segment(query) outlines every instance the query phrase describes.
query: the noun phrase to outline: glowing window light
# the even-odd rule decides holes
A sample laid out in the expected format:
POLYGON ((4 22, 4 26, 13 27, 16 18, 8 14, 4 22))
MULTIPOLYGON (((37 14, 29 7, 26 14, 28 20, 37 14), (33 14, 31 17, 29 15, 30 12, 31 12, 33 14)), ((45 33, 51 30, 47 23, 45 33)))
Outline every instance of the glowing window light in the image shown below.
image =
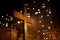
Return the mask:
POLYGON ((33 2, 36 3, 36 1, 33 2))
POLYGON ((3 25, 5 25, 4 23, 3 25))
POLYGON ((6 27, 8 27, 8 23, 6 23, 6 27))
POLYGON ((29 17, 30 19, 30 16, 26 16, 29 17))
POLYGON ((51 20, 50 23, 53 23, 51 20))
POLYGON ((4 17, 3 15, 2 18, 4 17))
POLYGON ((49 11, 47 10, 46 10, 47 12, 49 11))
POLYGON ((46 7, 45 4, 42 4, 42 8, 45 8, 46 7))
POLYGON ((39 13, 37 12, 35 12, 35 15, 39 13))
POLYGON ((44 27, 44 25, 41 26, 44 27))
POLYGON ((8 14, 5 15, 8 16, 8 14))
POLYGON ((49 11, 49 14, 51 14, 51 11, 49 11))
POLYGON ((5 20, 8 20, 6 17, 5 20))
POLYGON ((37 31, 40 32, 40 30, 37 31))
POLYGON ((13 17, 9 18, 12 20, 13 20, 13 17))
POLYGON ((50 25, 48 28, 49 29, 51 29, 50 25))
POLYGON ((28 7, 27 9, 29 10, 31 8, 28 7))
POLYGON ((45 34, 44 32, 43 35, 45 34))
POLYGON ((44 37, 43 39, 45 39, 44 37))
POLYGON ((41 13, 40 10, 39 13, 41 13))
POLYGON ((47 37, 46 39, 48 39, 47 37))
POLYGON ((41 19, 43 16, 44 15, 41 15, 41 19))
POLYGON ((32 9, 35 10, 35 8, 32 9))
POLYGON ((30 13, 27 13, 27 17, 30 17, 30 13))
POLYGON ((43 21, 40 20, 39 22, 41 23, 43 21))
POLYGON ((47 1, 49 2, 50 0, 47 1))
POLYGON ((20 11, 21 13, 23 12, 21 11, 20 11))
POLYGON ((49 14, 47 14, 47 17, 49 17, 49 14))
POLYGON ((8 21, 10 21, 9 18, 8 21))
POLYGON ((28 6, 28 4, 25 5, 28 6))
POLYGON ((40 11, 40 9, 37 10, 40 11))
POLYGON ((20 21, 17 22, 20 24, 20 21))

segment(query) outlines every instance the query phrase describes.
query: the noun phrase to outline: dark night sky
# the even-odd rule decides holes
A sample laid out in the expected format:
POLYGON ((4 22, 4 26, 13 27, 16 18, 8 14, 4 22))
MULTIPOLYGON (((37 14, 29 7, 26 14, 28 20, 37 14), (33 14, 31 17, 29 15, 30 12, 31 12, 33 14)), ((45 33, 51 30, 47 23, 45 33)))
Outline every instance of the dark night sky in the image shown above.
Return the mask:
MULTIPOLYGON (((10 0, 6 1, 1 0, 3 1, 0 0, 0 16, 1 14, 10 13, 11 15, 12 11, 13 9, 14 11, 14 9, 18 11, 20 11, 22 9, 23 11, 23 3, 28 2, 28 3, 33 1, 29 0, 29 2, 25 0, 18 0, 14 1, 10 0), (2 2, 2 3, 1 4, 1 2, 2 2)), ((54 11, 55 15, 55 24, 60 25, 60 11, 59 8, 60 10, 60 5, 58 4, 60 4, 59 0, 58 1, 57 3, 57 0, 51 0, 52 2, 52 8, 53 8, 55 12, 54 11)))

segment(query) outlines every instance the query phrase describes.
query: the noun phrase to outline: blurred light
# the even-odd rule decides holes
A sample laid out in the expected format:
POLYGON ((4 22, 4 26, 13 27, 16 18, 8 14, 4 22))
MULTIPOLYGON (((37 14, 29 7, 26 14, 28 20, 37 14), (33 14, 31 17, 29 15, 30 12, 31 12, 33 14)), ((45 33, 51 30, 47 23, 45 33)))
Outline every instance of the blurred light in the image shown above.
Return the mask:
POLYGON ((2 18, 4 17, 3 15, 2 18))
POLYGON ((50 23, 53 23, 51 20, 50 23))
POLYGON ((37 12, 35 12, 35 15, 39 13, 37 12))
POLYGON ((21 13, 23 12, 21 11, 20 11, 21 13))
POLYGON ((30 17, 30 13, 27 13, 27 17, 30 17))
POLYGON ((52 11, 49 11, 49 15, 51 12, 52 11))
POLYGON ((37 10, 40 11, 40 9, 37 10))
POLYGON ((41 23, 43 21, 40 20, 39 22, 41 23))
POLYGON ((8 14, 5 15, 8 16, 8 14))
POLYGON ((35 8, 32 9, 35 10, 35 8))
POLYGON ((49 11, 47 10, 46 10, 47 12, 49 11))
POLYGON ((3 25, 5 25, 4 23, 3 25))
POLYGON ((43 16, 44 15, 41 15, 41 19, 43 16))
POLYGON ((28 6, 28 4, 25 5, 28 6))
POLYGON ((9 18, 12 20, 13 20, 13 17, 9 18))
POLYGON ((23 23, 23 21, 20 22, 23 23))
POLYGON ((37 31, 40 32, 40 30, 37 31))
POLYGON ((44 27, 44 25, 41 26, 44 27))
POLYGON ((43 35, 45 34, 44 32, 43 35))
POLYGON ((46 7, 45 4, 42 4, 42 8, 45 8, 46 7))
POLYGON ((39 13, 41 13, 40 10, 39 13))
POLYGON ((9 19, 8 20, 9 22, 9 19))
POLYGON ((36 1, 33 2, 36 3, 36 1))
POLYGON ((8 23, 6 23, 6 27, 8 27, 8 23))
POLYGON ((47 37, 46 39, 48 39, 47 37))
POLYGON ((8 20, 6 17, 5 20, 8 20))
POLYGON ((43 39, 45 39, 44 37, 43 39))
POLYGON ((50 0, 47 1, 49 2, 50 0))
POLYGON ((31 8, 28 7, 27 9, 29 10, 31 8))
POLYGON ((51 33, 49 36, 51 37, 51 33))
POLYGON ((47 14, 47 17, 49 17, 49 14, 47 14))
POLYGON ((29 17, 30 19, 30 16, 26 16, 29 17))
POLYGON ((48 29, 51 29, 51 27, 48 27, 48 29))
POLYGON ((20 21, 17 22, 20 24, 20 21))

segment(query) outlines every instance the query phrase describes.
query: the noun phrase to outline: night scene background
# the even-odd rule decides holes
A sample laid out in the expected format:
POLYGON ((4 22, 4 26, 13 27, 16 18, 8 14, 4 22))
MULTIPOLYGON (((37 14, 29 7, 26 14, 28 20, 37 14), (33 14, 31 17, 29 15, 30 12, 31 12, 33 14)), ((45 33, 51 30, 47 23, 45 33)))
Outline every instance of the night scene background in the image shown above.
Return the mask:
POLYGON ((60 38, 60 11, 59 8, 60 10, 60 5, 59 0, 58 1, 56 0, 0 0, 0 40, 59 40, 60 38))

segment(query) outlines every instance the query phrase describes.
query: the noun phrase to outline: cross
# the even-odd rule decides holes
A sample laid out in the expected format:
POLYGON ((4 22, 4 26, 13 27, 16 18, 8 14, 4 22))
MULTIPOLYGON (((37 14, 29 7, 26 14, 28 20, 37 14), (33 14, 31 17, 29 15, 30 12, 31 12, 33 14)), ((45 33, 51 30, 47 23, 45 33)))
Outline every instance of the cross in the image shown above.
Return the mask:
POLYGON ((23 12, 18 12, 14 10, 13 13, 14 17, 18 17, 16 18, 24 20, 24 26, 25 36, 25 40, 27 40, 27 32, 28 34, 27 29, 27 22, 32 23, 33 23, 33 19, 32 18, 28 18, 27 16, 27 12, 25 11, 27 11, 25 5, 24 6, 24 14, 21 13, 23 12))

